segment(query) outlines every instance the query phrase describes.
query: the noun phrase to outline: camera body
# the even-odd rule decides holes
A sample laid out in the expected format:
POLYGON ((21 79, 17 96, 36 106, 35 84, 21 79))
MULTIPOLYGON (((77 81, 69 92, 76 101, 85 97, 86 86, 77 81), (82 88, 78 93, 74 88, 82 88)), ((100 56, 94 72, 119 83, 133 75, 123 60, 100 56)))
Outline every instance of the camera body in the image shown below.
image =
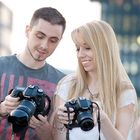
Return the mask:
POLYGON ((31 85, 25 88, 23 87, 17 87, 11 92, 11 96, 14 97, 19 97, 21 102, 20 103, 17 107, 16 109, 15 109, 10 113, 8 117, 8 121, 12 123, 15 127, 15 129, 18 128, 22 128, 28 126, 28 123, 30 119, 33 115, 37 118, 38 114, 40 114, 44 116, 48 114, 50 110, 50 106, 51 102, 50 98, 46 95, 42 89, 37 86, 33 85, 31 85), (47 103, 47 108, 46 105, 46 101, 47 103))
MULTIPOLYGON (((65 107, 66 105, 67 109, 69 108, 73 108, 74 110, 74 114, 75 112, 74 118, 70 124, 66 125, 67 128, 71 129, 75 127, 80 127, 83 131, 87 131, 91 130, 94 126, 93 115, 92 117, 93 111, 93 106, 91 101, 86 99, 87 98, 82 97, 78 97, 77 101, 76 99, 66 102, 65 107)), ((69 113, 68 110, 67 112, 69 113)))

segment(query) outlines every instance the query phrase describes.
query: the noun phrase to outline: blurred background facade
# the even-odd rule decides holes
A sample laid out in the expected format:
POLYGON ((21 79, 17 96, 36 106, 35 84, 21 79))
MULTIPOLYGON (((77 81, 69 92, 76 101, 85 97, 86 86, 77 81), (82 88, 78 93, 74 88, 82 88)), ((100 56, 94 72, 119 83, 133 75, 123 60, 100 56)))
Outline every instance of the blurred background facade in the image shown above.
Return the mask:
POLYGON ((136 89, 139 98, 140 96, 140 0, 91 0, 89 1, 93 2, 97 1, 101 3, 102 8, 101 14, 101 18, 111 24, 115 32, 116 33, 120 48, 121 58, 121 59, 126 70, 136 89))
MULTIPOLYGON (((120 48, 121 58, 126 70, 136 89, 138 97, 140 97, 140 26, 140 0, 84 0, 87 1, 91 5, 96 2, 100 3, 101 7, 101 18, 111 24, 115 32, 116 33, 120 48)), ((0 55, 7 55, 11 54, 10 42, 12 30, 13 17, 13 13, 12 12, 5 4, 0 1, 0 55)), ((92 15, 92 11, 91 13, 86 13, 87 15, 90 14, 92 15)), ((85 9, 87 8, 88 10, 88 7, 84 7, 85 9)), ((70 13, 71 15, 74 13, 70 13)), ((91 15, 91 19, 92 21, 92 17, 91 15)), ((72 21, 75 22, 77 21, 72 21)))
POLYGON ((0 1, 0 55, 7 55, 11 54, 10 42, 11 38, 12 28, 12 12, 5 4, 0 1))

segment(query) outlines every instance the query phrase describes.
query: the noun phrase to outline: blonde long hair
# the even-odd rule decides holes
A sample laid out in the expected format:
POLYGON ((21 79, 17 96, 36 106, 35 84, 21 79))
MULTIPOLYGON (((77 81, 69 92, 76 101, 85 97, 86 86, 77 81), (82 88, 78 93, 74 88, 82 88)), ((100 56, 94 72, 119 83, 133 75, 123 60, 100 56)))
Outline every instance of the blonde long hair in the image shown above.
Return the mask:
MULTIPOLYGON (((71 35, 74 42, 75 43, 77 42, 79 33, 80 33, 80 35, 87 45, 91 47, 94 51, 96 57, 97 69, 97 74, 99 86, 99 98, 101 102, 104 106, 103 107, 104 111, 108 114, 111 119, 112 115, 112 112, 116 112, 117 110, 117 101, 122 91, 123 90, 127 88, 133 88, 133 86, 122 64, 120 57, 119 49, 116 37, 114 32, 112 28, 109 24, 104 21, 93 21, 79 27, 76 29, 72 31, 71 35)), ((79 67, 77 68, 76 79, 75 81, 74 79, 69 90, 69 94, 68 98, 70 99, 75 97, 82 96, 87 84, 86 81, 86 73, 83 68, 83 67, 79 61, 78 62, 79 67)))

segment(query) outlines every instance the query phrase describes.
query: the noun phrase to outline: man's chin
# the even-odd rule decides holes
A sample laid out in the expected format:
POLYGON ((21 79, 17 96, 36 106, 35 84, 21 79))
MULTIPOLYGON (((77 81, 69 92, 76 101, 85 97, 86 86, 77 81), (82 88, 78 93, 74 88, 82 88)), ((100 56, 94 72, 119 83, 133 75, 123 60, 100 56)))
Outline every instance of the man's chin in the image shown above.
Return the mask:
POLYGON ((34 60, 39 62, 44 61, 47 59, 45 58, 35 58, 34 56, 34 60))

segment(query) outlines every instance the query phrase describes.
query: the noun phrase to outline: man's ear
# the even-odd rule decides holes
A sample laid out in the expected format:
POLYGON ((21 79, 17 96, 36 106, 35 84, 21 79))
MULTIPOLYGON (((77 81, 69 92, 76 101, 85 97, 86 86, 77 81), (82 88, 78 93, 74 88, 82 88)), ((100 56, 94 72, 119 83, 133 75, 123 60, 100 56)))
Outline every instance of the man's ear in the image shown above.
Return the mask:
POLYGON ((31 27, 28 25, 26 25, 25 32, 27 38, 29 35, 29 31, 30 33, 31 27))

